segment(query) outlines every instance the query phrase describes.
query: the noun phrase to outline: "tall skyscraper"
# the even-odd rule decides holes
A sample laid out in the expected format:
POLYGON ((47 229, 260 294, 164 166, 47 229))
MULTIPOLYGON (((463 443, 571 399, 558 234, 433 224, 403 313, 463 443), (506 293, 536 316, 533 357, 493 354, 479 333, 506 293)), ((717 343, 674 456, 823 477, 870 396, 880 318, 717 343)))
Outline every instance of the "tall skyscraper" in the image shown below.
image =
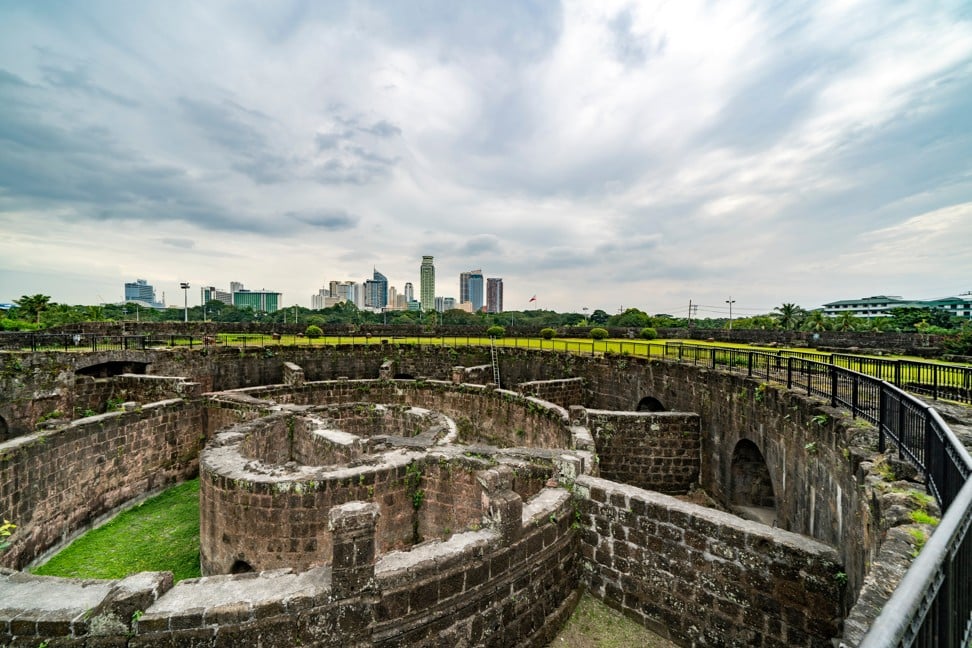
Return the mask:
POLYGON ((481 269, 460 273, 460 303, 469 302, 471 305, 472 312, 477 312, 483 307, 484 285, 483 275, 481 269))
POLYGON ((406 282, 404 288, 404 295, 406 303, 414 300, 414 290, 412 282, 406 282))
POLYGON ((433 256, 423 256, 420 268, 420 294, 421 310, 426 311, 434 309, 435 289, 435 271, 433 263, 433 256))
POLYGON ((165 308, 164 303, 157 302, 155 290, 153 286, 143 279, 138 279, 134 282, 125 282, 124 287, 125 302, 135 301, 146 307, 160 309, 165 308))
POLYGON ((375 269, 373 271, 373 278, 365 281, 365 298, 364 307, 380 310, 387 305, 388 287, 387 277, 375 269))
POLYGON ((486 286, 486 311, 489 313, 499 313, 503 311, 503 278, 488 278, 486 286))

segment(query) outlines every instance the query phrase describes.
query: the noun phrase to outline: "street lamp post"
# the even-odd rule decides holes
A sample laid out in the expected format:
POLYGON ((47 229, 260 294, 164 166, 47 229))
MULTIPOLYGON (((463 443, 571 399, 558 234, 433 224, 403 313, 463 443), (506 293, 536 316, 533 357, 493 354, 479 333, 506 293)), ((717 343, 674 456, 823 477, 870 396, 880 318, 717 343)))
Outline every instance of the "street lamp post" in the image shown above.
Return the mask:
POLYGON ((585 307, 582 308, 584 314, 585 322, 585 326, 589 326, 588 313, 589 308, 585 306, 585 307))
POLYGON ((188 323, 188 289, 190 288, 190 284, 187 282, 181 282, 180 285, 184 292, 184 322, 188 323))
POLYGON ((729 328, 730 333, 732 330, 732 319, 733 321, 732 313, 732 304, 736 302, 731 298, 725 301, 729 306, 729 328))

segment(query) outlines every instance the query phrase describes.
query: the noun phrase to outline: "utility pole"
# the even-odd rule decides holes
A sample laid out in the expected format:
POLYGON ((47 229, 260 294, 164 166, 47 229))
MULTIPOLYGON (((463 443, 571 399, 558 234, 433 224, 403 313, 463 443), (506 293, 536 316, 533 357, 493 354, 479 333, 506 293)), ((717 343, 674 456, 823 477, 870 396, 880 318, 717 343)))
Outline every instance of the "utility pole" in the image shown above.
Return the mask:
POLYGON ((188 282, 181 282, 180 285, 184 292, 184 322, 187 323, 188 321, 188 305, 187 296, 190 285, 188 282))
POLYGON ((736 301, 731 298, 731 294, 730 297, 726 302, 729 306, 729 324, 728 328, 731 334, 732 328, 732 323, 733 319, 732 314, 732 304, 736 301))

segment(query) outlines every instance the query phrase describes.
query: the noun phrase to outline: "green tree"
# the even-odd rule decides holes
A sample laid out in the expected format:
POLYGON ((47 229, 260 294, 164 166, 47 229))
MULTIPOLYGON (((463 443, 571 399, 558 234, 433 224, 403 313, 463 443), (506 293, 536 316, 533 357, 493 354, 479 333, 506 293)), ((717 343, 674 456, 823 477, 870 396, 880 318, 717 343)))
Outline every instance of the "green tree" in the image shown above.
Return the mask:
POLYGON ((589 332, 590 337, 596 340, 601 340, 605 339, 609 336, 609 332, 603 328, 592 328, 589 332))
POLYGON ((849 311, 845 311, 840 314, 833 323, 834 330, 845 332, 850 331, 858 330, 860 323, 859 318, 849 311))
POLYGON ((642 328, 650 325, 650 317, 642 311, 636 308, 628 308, 623 313, 616 315, 610 317, 607 322, 608 326, 619 327, 642 328))
POLYGON ((40 323, 40 314, 51 304, 49 295, 36 294, 31 296, 23 296, 18 300, 14 300, 22 317, 31 319, 36 323, 40 323))
POLYGON ((830 329, 830 323, 828 319, 824 314, 822 310, 818 309, 809 312, 804 322, 803 327, 804 329, 816 332, 824 331, 830 329))
POLYGON ((774 309, 776 311, 775 316, 778 320, 781 327, 785 330, 790 330, 798 328, 805 315, 806 311, 796 304, 790 303, 783 303, 781 306, 774 309))
POLYGON ((590 316, 589 321, 590 324, 603 325, 607 324, 610 316, 604 311, 600 309, 596 309, 590 316))

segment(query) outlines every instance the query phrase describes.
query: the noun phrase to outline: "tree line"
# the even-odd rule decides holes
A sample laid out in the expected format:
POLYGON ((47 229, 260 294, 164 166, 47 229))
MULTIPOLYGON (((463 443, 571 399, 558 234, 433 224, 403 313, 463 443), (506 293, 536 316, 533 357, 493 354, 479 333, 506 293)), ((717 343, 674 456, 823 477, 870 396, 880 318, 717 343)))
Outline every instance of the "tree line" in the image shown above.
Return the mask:
MULTIPOLYGON (((0 330, 31 330, 81 322, 179 322, 188 315, 188 320, 234 323, 296 324, 322 326, 340 324, 437 325, 557 328, 586 326, 666 329, 671 328, 725 329, 730 326, 729 318, 683 318, 665 314, 651 315, 635 307, 614 314, 598 309, 590 313, 561 313, 550 310, 507 311, 500 313, 472 313, 457 309, 442 312, 394 311, 378 313, 357 308, 353 303, 345 302, 318 311, 293 305, 271 313, 259 312, 250 307, 240 308, 213 300, 203 305, 188 308, 188 313, 182 308, 152 309, 133 304, 71 305, 54 303, 48 295, 36 294, 14 300, 15 308, 0 312, 0 330)), ((953 316, 944 310, 927 308, 899 308, 891 310, 891 316, 866 319, 846 312, 837 317, 828 317, 820 310, 807 310, 793 303, 784 303, 769 313, 732 319, 732 329, 835 331, 914 332, 946 335, 972 327, 970 320, 953 316)))

